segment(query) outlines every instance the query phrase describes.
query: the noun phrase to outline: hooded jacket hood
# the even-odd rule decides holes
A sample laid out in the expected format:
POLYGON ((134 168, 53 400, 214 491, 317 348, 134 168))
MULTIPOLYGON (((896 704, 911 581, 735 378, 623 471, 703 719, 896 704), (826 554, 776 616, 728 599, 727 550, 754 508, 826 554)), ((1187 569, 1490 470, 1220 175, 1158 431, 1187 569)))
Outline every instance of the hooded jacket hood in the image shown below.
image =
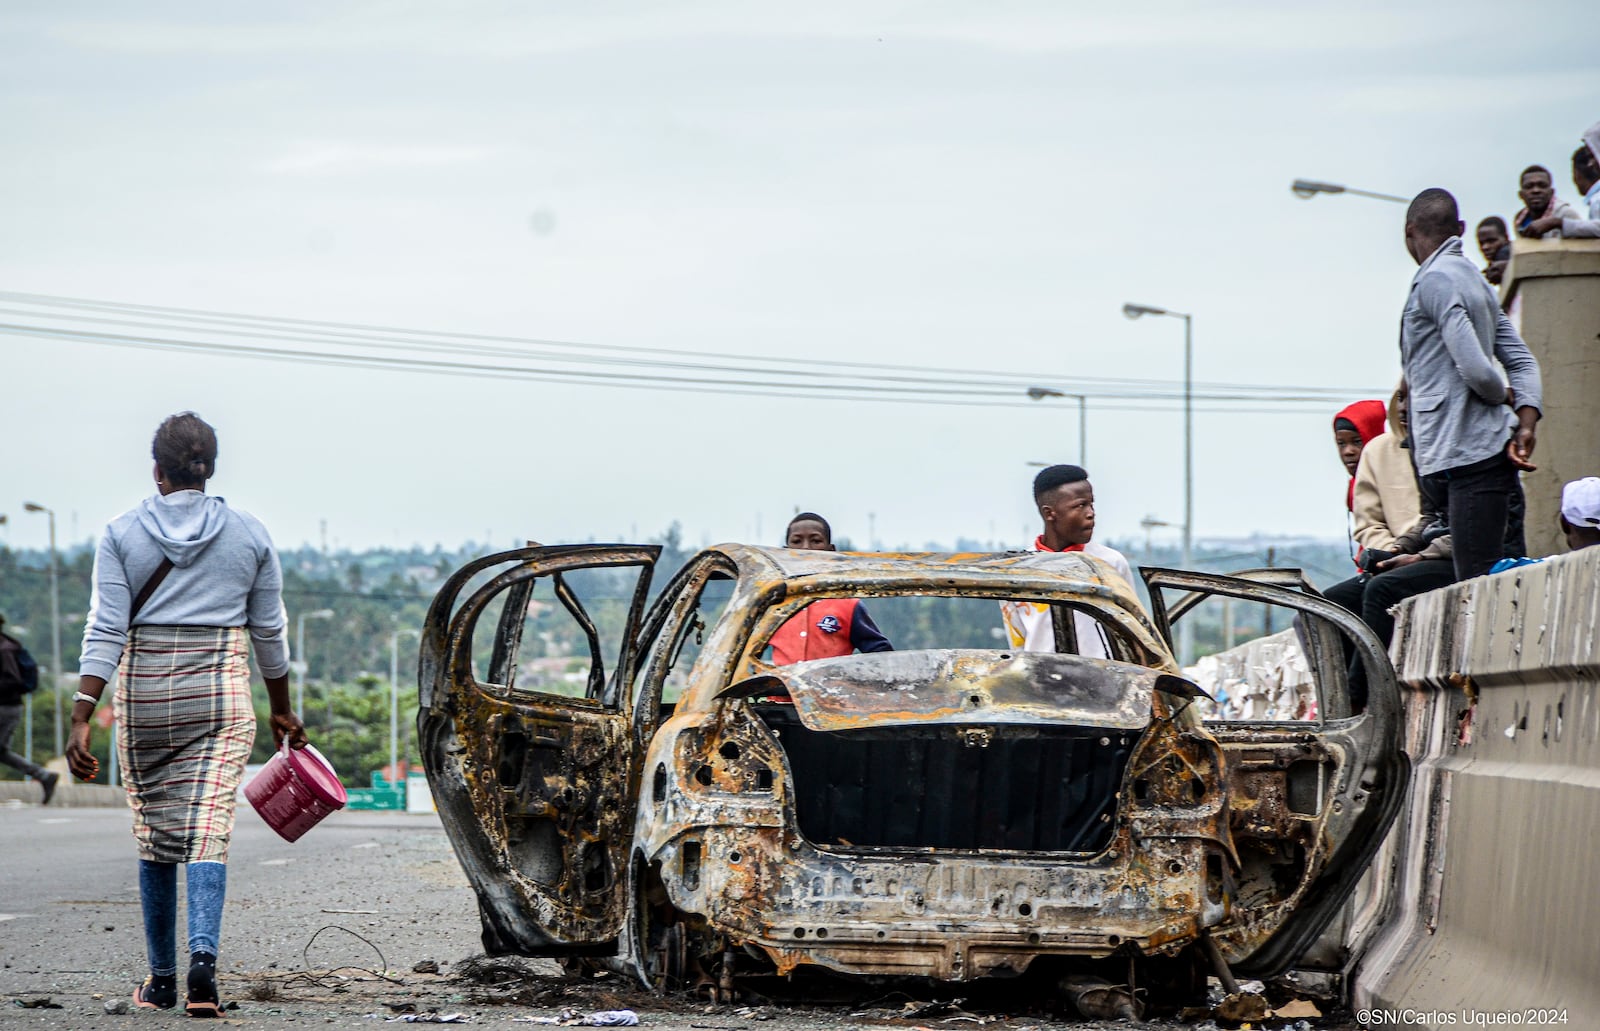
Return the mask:
POLYGON ((1582 138, 1597 162, 1600 162, 1600 122, 1596 122, 1585 131, 1582 138))
POLYGON ((185 490, 166 495, 157 495, 145 499, 137 510, 139 523, 158 544, 163 554, 178 568, 189 567, 202 555, 226 524, 228 511, 225 501, 219 497, 192 490, 185 490))
POLYGON ((1356 428, 1361 437, 1363 449, 1375 437, 1386 431, 1386 410, 1383 401, 1374 399, 1354 402, 1339 411, 1334 417, 1335 425, 1341 419, 1350 421, 1356 428))

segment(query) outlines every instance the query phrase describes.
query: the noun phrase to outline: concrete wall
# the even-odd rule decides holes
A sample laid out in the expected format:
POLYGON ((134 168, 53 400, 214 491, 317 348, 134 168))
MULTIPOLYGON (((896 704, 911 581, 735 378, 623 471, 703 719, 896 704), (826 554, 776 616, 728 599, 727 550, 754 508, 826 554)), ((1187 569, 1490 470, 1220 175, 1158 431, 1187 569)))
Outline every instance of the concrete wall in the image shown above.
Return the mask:
MULTIPOLYGON (((1523 478, 1527 499, 1527 542, 1530 556, 1561 554, 1567 549, 1556 524, 1562 483, 1588 475, 1600 475, 1600 240, 1518 241, 1502 287, 1502 295, 1520 323, 1521 333, 1540 362, 1544 389, 1544 417, 1540 424, 1534 460, 1539 469, 1523 478)), ((1595 1015, 1596 1027, 1600 1027, 1600 1014, 1595 1015)))
MULTIPOLYGON (((1480 578, 1403 602, 1391 653, 1406 695, 1406 739, 1416 767, 1410 797, 1387 849, 1394 858, 1375 867, 1385 902, 1353 922, 1351 940, 1363 943, 1352 984, 1352 1006, 1463 1014, 1555 1007, 1568 1012, 1566 1027, 1600 1027, 1600 547, 1492 577, 1480 578)), ((1373 1020, 1373 1027, 1448 1027, 1468 1024, 1460 1017, 1415 1023, 1373 1020)))

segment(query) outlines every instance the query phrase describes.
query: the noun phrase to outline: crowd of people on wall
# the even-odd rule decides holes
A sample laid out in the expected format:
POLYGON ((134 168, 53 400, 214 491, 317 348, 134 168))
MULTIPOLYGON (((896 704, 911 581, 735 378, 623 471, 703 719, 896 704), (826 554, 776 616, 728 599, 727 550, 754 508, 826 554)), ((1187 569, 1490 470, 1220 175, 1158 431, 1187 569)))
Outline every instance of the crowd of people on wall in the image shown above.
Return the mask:
MULTIPOLYGON (((1387 646, 1394 632, 1393 606, 1404 598, 1526 561, 1522 472, 1531 471, 1537 425, 1542 416, 1542 386, 1539 367, 1489 285, 1500 281, 1512 251, 1505 221, 1493 216, 1478 223, 1476 239, 1488 265, 1479 273, 1463 254, 1464 229, 1455 199, 1441 188, 1420 192, 1407 209, 1405 245, 1419 267, 1402 314, 1400 344, 1402 378, 1387 407, 1380 400, 1360 400, 1335 414, 1333 424, 1335 446, 1350 478, 1347 497, 1355 575, 1329 588, 1326 596, 1362 616, 1387 646)), ((1600 237, 1600 124, 1589 127, 1572 159, 1573 178, 1587 205, 1586 215, 1555 196, 1549 170, 1533 165, 1522 173, 1520 197, 1525 205, 1513 220, 1516 233, 1525 238, 1600 237)), ((1562 529, 1573 549, 1600 542, 1600 480, 1590 476, 1567 485, 1562 498, 1562 529)), ((1359 668, 1352 666, 1352 697, 1365 694, 1359 668)))
POLYGON ((1481 271, 1491 284, 1500 285, 1512 253, 1512 234, 1528 239, 1600 238, 1600 121, 1584 132, 1582 142, 1570 157, 1571 179, 1582 201, 1576 206, 1559 197, 1553 173, 1543 165, 1530 165, 1520 174, 1518 195, 1523 205, 1509 225, 1498 214, 1483 218, 1476 226, 1476 241, 1486 266, 1481 271))

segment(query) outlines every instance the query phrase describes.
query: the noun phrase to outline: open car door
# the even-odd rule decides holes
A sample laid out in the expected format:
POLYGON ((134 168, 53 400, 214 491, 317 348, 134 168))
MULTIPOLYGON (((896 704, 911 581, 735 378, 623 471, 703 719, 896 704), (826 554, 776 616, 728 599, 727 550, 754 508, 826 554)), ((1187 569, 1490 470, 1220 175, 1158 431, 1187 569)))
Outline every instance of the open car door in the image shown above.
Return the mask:
POLYGON ((597 955, 613 953, 625 920, 627 871, 642 756, 633 741, 630 690, 640 622, 659 546, 578 545, 510 550, 467 564, 446 582, 431 604, 420 644, 418 731, 424 766, 444 826, 479 900, 485 950, 490 954, 597 955), (457 605, 470 583, 477 587, 457 605))
POLYGON ((1240 864, 1224 878, 1231 904, 1228 919, 1213 929, 1213 936, 1238 973, 1267 978, 1281 973, 1313 945, 1352 892, 1402 805, 1411 765, 1403 750, 1399 692, 1394 672, 1380 640, 1358 617, 1320 595, 1293 569, 1252 570, 1229 576, 1147 567, 1141 571, 1150 592, 1153 618, 1170 645, 1177 621, 1192 617, 1211 599, 1265 605, 1265 624, 1290 627, 1315 687, 1314 715, 1307 719, 1207 719, 1206 728, 1222 744, 1231 802, 1230 827, 1240 864), (1368 694, 1366 710, 1352 715, 1346 665, 1351 653, 1365 666, 1368 694))

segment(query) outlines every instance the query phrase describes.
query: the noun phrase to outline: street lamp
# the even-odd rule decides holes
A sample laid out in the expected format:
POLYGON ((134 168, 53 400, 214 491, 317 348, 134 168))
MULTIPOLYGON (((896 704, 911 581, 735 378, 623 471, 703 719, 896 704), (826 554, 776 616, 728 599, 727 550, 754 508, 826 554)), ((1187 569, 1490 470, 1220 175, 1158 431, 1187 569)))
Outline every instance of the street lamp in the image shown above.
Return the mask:
MULTIPOLYGON (((45 506, 31 502, 24 502, 24 509, 31 513, 44 513, 48 516, 50 557, 50 588, 52 631, 52 669, 51 690, 54 702, 54 732, 55 752, 57 756, 64 754, 63 721, 60 688, 62 676, 58 574, 58 558, 54 511, 45 506)), ((68 783, 72 783, 72 775, 68 772, 68 783)))
MULTIPOLYGON (((1182 565, 1184 569, 1192 568, 1193 494, 1193 470, 1192 427, 1193 405, 1192 352, 1192 315, 1154 306, 1125 303, 1122 309, 1124 316, 1133 321, 1146 315, 1182 318, 1185 327, 1184 348, 1184 516, 1182 526, 1182 565)), ((1185 665, 1192 661, 1193 640, 1192 621, 1185 620, 1180 623, 1179 659, 1185 665)))
POLYGON ((1072 398, 1077 401, 1079 413, 1079 466, 1086 466, 1086 395, 1062 392, 1054 389, 1038 386, 1030 386, 1026 392, 1030 400, 1038 401, 1053 397, 1072 398))
POLYGON ((307 665, 305 657, 304 634, 304 623, 306 619, 330 619, 336 614, 330 609, 321 609, 313 611, 300 613, 297 617, 297 627, 295 652, 298 660, 294 668, 297 675, 295 708, 296 716, 303 714, 303 697, 307 665))
POLYGON ((1146 531, 1146 545, 1145 554, 1146 562, 1150 561, 1153 555, 1153 538, 1152 531, 1156 528, 1169 528, 1174 525, 1169 522, 1157 519, 1152 515, 1148 515, 1140 521, 1140 526, 1146 531))
POLYGON ((1308 200, 1320 193, 1331 194, 1347 193, 1360 196, 1400 203, 1409 203, 1409 199, 1399 196, 1353 188, 1342 185, 1302 179, 1295 179, 1291 186, 1292 192, 1299 198, 1308 200))
POLYGON ((396 629, 391 635, 391 696, 389 756, 391 777, 398 778, 398 724, 399 690, 398 680, 399 642, 402 636, 410 635, 420 637, 420 629, 396 629))

